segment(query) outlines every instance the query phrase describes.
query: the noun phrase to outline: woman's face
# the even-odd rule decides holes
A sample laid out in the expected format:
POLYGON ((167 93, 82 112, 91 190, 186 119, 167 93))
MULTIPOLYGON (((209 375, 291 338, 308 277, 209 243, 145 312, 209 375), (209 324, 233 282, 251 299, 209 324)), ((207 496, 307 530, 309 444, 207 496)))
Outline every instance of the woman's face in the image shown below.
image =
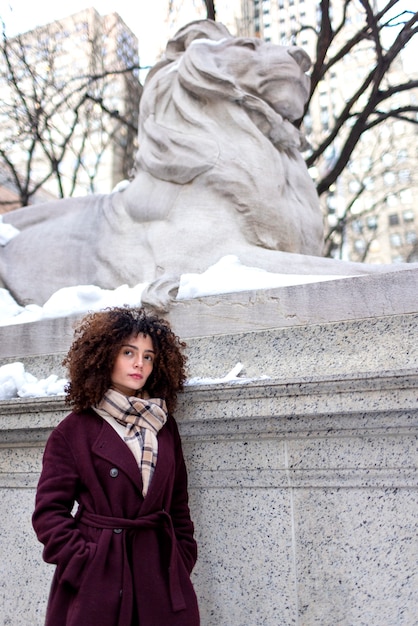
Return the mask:
POLYGON ((131 336, 123 342, 115 361, 111 375, 112 387, 125 395, 130 396, 134 395, 145 386, 147 380, 153 369, 155 354, 151 337, 147 335, 140 334, 131 336))

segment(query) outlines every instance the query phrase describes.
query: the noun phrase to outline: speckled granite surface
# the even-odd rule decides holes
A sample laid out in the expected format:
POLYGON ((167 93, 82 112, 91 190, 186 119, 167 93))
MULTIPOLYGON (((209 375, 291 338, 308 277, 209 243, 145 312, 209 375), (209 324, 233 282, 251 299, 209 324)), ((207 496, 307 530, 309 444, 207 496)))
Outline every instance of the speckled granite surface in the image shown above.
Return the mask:
POLYGON ((371 375, 357 375, 314 377, 305 382, 271 381, 237 387, 192 389, 181 414, 181 428, 189 467, 191 501, 201 552, 195 574, 204 625, 269 626, 296 624, 300 626, 369 626, 373 624, 415 626, 418 604, 418 588, 416 579, 418 514, 418 373, 378 371, 371 375))
MULTIPOLYGON (((417 564, 418 559, 418 424, 417 315, 411 314, 268 330, 189 340, 190 375, 220 377, 240 360, 246 381, 186 387, 177 412, 189 473, 191 507, 200 549, 198 563, 193 575, 200 602, 203 626, 416 626, 418 610, 417 564)), ((0 535, 0 623, 16 626, 41 626, 52 569, 41 562, 41 548, 31 530, 30 519, 44 442, 50 431, 68 411, 59 398, 40 400, 16 400, 0 403, 0 492, 3 507, 2 528, 0 535)), ((50 356, 42 364, 48 374, 56 356, 50 356)))
MULTIPOLYGON (((222 334, 209 337, 186 337, 189 377, 222 377, 239 362, 243 364, 242 378, 255 378, 268 377, 281 380, 308 380, 313 376, 345 376, 352 372, 363 375, 384 369, 405 371, 418 365, 418 343, 415 338, 418 325, 418 312, 408 314, 299 326, 276 328, 231 334, 222 334)), ((27 371, 42 379, 51 374, 66 375, 61 365, 65 352, 58 352, 44 355, 30 355, 10 356, 0 360, 0 365, 18 360, 23 362, 27 371)))

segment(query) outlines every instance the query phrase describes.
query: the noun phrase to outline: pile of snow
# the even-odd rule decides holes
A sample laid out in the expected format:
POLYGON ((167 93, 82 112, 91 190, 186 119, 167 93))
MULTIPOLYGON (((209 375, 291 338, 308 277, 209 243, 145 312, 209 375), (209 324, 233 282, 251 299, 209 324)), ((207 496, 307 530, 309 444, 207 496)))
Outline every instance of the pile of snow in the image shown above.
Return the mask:
MULTIPOLYGON (((57 396, 65 394, 65 387, 68 382, 68 379, 60 379, 55 375, 51 375, 45 379, 38 379, 30 373, 25 371, 23 363, 19 362, 16 362, 0 366, 0 400, 9 400, 16 397, 23 398, 36 397, 57 396)), ((187 381, 186 386, 192 386, 233 382, 243 383, 251 381, 253 379, 238 377, 244 367, 241 363, 237 363, 232 370, 222 377, 218 378, 192 378, 187 381)))
POLYGON ((64 394, 64 388, 68 381, 65 379, 60 379, 55 375, 50 375, 48 378, 39 380, 34 376, 25 370, 23 363, 18 362, 4 365, 0 367, 0 400, 8 400, 17 396, 22 398, 29 397, 41 397, 61 395, 64 394))
MULTIPOLYGON (((42 307, 34 304, 20 306, 5 289, 0 289, 0 326, 5 326, 38 321, 42 319, 63 317, 72 314, 82 314, 88 311, 100 310, 110 306, 127 305, 140 306, 142 294, 147 287, 148 283, 140 283, 133 287, 123 285, 113 290, 102 289, 94 285, 85 285, 63 288, 54 293, 42 307)), ((276 274, 264 270, 243 265, 235 255, 228 255, 202 273, 183 274, 180 278, 177 300, 185 300, 212 295, 273 288, 345 278, 345 276, 326 275, 322 276, 283 274, 276 274)))
POLYGON ((257 380, 265 380, 269 378, 268 376, 263 376, 256 378, 247 378, 240 376, 241 373, 244 367, 242 363, 237 363, 225 376, 217 378, 203 377, 197 377, 189 379, 186 383, 187 386, 191 386, 226 383, 244 383, 251 382, 257 380))
POLYGON ((247 291, 268 289, 333 280, 340 278, 346 278, 346 276, 328 275, 301 275, 272 273, 262 269, 243 265, 236 255, 227 255, 201 274, 193 273, 181 275, 180 284, 177 300, 185 300, 204 296, 247 291))
POLYGON ((24 307, 18 304, 6 289, 0 289, 0 326, 6 326, 38 321, 43 319, 63 317, 72 314, 82 314, 88 311, 96 311, 107 307, 125 304, 135 306, 140 305, 142 293, 147 284, 140 284, 132 288, 123 285, 114 290, 106 290, 93 285, 86 285, 63 288, 54 293, 48 301, 42 306, 31 304, 24 307))

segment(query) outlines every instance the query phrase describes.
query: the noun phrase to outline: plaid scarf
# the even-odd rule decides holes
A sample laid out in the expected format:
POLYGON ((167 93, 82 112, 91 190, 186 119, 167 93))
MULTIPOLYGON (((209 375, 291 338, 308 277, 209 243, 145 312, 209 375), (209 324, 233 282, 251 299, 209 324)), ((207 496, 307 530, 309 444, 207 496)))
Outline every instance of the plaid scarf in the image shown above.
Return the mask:
POLYGON ((136 458, 142 477, 144 498, 147 493, 156 465, 158 453, 158 445, 157 434, 166 422, 167 418, 167 409, 165 401, 159 398, 143 399, 134 396, 128 397, 113 389, 109 389, 99 404, 93 408, 101 416, 111 416, 118 422, 125 426, 124 440, 136 458))

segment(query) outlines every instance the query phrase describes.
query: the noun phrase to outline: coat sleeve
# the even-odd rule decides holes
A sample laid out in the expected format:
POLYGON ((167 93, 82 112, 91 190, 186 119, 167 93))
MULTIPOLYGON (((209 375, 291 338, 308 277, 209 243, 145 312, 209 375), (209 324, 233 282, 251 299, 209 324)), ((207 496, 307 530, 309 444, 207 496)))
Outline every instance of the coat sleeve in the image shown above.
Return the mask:
POLYGON ((49 437, 44 453, 42 470, 38 484, 36 497, 35 508, 32 518, 32 524, 39 540, 44 546, 43 557, 46 562, 57 565, 56 575, 60 583, 68 583, 75 589, 79 588, 81 574, 87 562, 96 550, 95 544, 87 542, 76 527, 72 513, 79 485, 79 478, 77 470, 77 465, 69 445, 60 431, 56 428, 49 437))
POLYGON ((176 467, 170 513, 172 520, 181 555, 189 573, 192 571, 197 559, 197 545, 194 536, 194 526, 190 516, 190 511, 188 501, 188 480, 186 467, 183 454, 181 441, 176 422, 173 418, 173 426, 175 447, 176 467))

